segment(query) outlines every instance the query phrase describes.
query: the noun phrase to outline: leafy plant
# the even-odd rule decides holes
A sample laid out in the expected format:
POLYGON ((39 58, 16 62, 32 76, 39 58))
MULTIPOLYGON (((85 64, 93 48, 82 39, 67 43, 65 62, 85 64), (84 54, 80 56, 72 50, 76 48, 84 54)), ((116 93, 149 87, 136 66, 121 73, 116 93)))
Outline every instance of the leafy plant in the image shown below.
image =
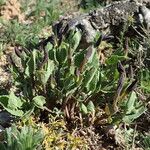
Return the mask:
POLYGON ((104 1, 94 0, 81 0, 80 7, 86 10, 90 10, 101 6, 104 6, 105 2, 104 1))
POLYGON ((16 19, 8 21, 2 20, 1 19, 1 24, 3 30, 5 30, 1 33, 3 38, 2 37, 1 41, 6 43, 10 43, 13 45, 21 45, 21 46, 30 48, 33 47, 38 44, 39 40, 39 35, 44 27, 50 26, 54 20, 55 21, 58 18, 59 14, 58 10, 56 13, 55 9, 57 6, 57 1, 47 0, 49 1, 41 0, 36 0, 35 3, 31 2, 31 4, 26 1, 22 1, 23 6, 22 10, 26 12, 23 13, 27 13, 26 15, 27 23, 18 23, 20 22, 16 19), (27 10, 28 7, 28 9, 30 8, 32 10, 27 10), (28 23, 29 19, 30 21, 30 23, 28 23), (43 13, 44 15, 41 14, 43 13))
POLYGON ((122 110, 125 110, 125 113, 123 119, 122 117, 123 122, 129 123, 130 124, 132 122, 144 113, 147 109, 142 103, 137 101, 137 97, 135 92, 132 92, 129 99, 125 102, 125 108, 122 110))
POLYGON ((65 123, 64 119, 56 119, 55 117, 51 117, 51 119, 48 125, 44 126, 42 126, 44 131, 46 132, 46 135, 43 144, 44 142, 44 148, 47 149, 61 149, 59 150, 68 149, 78 149, 78 148, 87 150, 88 148, 88 146, 85 139, 82 137, 77 136, 78 131, 74 130, 73 131, 69 131, 66 127, 66 123, 65 123))
MULTIPOLYGON (((101 65, 99 61, 100 58, 98 48, 93 45, 91 45, 86 49, 79 50, 78 47, 81 37, 81 32, 76 30, 71 32, 68 38, 60 44, 60 46, 49 43, 46 46, 43 51, 35 49, 31 51, 26 49, 22 50, 16 49, 16 50, 12 58, 11 56, 12 66, 12 73, 14 76, 14 82, 19 90, 23 92, 23 97, 28 99, 30 104, 33 100, 35 105, 35 106, 44 109, 43 104, 50 106, 51 104, 51 109, 60 105, 61 105, 65 112, 65 115, 69 118, 74 117, 68 114, 74 114, 74 110, 76 109, 80 110, 83 114, 94 112, 95 106, 94 102, 97 104, 100 98, 94 99, 93 103, 92 97, 100 93, 114 94, 117 87, 116 95, 119 95, 111 102, 114 106, 109 109, 114 109, 115 107, 119 107, 120 102, 130 93, 135 85, 134 81, 131 85, 127 85, 131 82, 128 78, 124 78, 125 73, 125 67, 124 69, 120 62, 120 66, 123 69, 118 68, 118 73, 117 72, 117 65, 120 61, 124 61, 130 59, 126 56, 120 51, 120 53, 111 55, 106 61, 106 66, 101 65), (45 97, 42 101, 35 101, 39 94, 45 97), (115 86, 119 77, 118 87, 115 86), (117 90, 121 89, 121 91, 117 90)), ((124 111, 124 117, 121 118, 126 122, 132 121, 141 115, 145 111, 145 107, 141 104, 140 106, 136 100, 136 96, 132 94, 125 107, 121 107, 124 111), (134 109, 135 113, 133 114, 134 109)), ((113 110, 112 115, 117 110, 113 110)), ((119 117, 113 115, 117 118, 119 117)))
POLYGON ((23 102, 20 98, 16 97, 12 91, 10 94, 11 95, 6 95, 0 96, 0 106, 1 104, 4 108, 6 110, 13 115, 18 116, 22 116, 23 115, 23 111, 21 110, 23 102))
POLYGON ((41 144, 44 139, 44 134, 43 134, 41 129, 34 129, 33 127, 29 126, 25 126, 20 129, 21 130, 17 129, 17 127, 13 125, 12 127, 6 129, 4 136, 5 136, 5 141, 3 144, 1 141, 0 145, 1 149, 4 150, 35 150, 38 148, 38 149, 42 149, 41 144))
MULTIPOLYGON (((75 53, 76 49, 79 43, 81 37, 79 32, 74 33, 76 34, 71 35, 74 39, 68 44, 63 42, 60 47, 53 47, 50 43, 46 46, 46 50, 42 52, 35 50, 31 52, 27 51, 20 51, 16 49, 16 52, 11 59, 13 65, 12 70, 12 74, 14 75, 14 79, 15 83, 22 92, 23 90, 23 94, 26 98, 30 99, 38 95, 42 95, 46 97, 46 102, 49 103, 47 98, 55 97, 55 101, 51 103, 60 103, 62 99, 62 104, 66 103, 68 97, 75 97, 76 100, 75 103, 82 103, 88 97, 93 93, 99 91, 99 87, 98 83, 100 79, 100 69, 99 58, 96 49, 92 46, 91 46, 85 50, 75 53), (82 97, 84 92, 85 97, 82 97), (74 43, 73 40, 77 40, 74 43)), ((91 108, 92 109, 95 107, 91 108)))
POLYGON ((146 150, 150 150, 150 135, 146 135, 148 136, 144 136, 143 143, 142 141, 144 149, 146 150))
POLYGON ((2 42, 10 43, 24 46, 29 45, 29 44, 33 46, 33 45, 37 44, 38 40, 39 40, 37 34, 38 32, 39 34, 40 28, 40 24, 36 27, 37 26, 32 26, 32 29, 30 25, 27 25, 19 23, 17 20, 14 20, 10 22, 9 21, 7 22, 3 22, 2 24, 5 30, 3 34, 3 39, 2 39, 3 41, 2 42))
POLYGON ((49 111, 47 107, 44 106, 45 102, 46 104, 45 97, 41 96, 35 96, 30 102, 30 103, 21 97, 17 97, 12 91, 9 95, 1 95, 0 98, 0 105, 7 111, 11 114, 15 116, 22 117, 22 120, 24 117, 24 119, 28 117, 28 116, 32 114, 35 109, 35 108, 39 108, 44 110, 45 109, 49 111))
MULTIPOLYGON (((0 55, 2 55, 6 44, 13 46, 14 50, 9 57, 10 65, 10 70, 13 78, 12 85, 16 88, 9 91, 7 90, 8 95, 4 95, 4 91, 0 91, 0 103, 1 107, 23 123, 27 125, 20 128, 20 124, 16 123, 10 128, 6 129, 4 141, 0 143, 0 148, 5 150, 10 149, 23 150, 28 149, 87 149, 92 148, 99 142, 99 135, 103 134, 102 128, 110 124, 118 128, 114 130, 119 137, 115 137, 116 141, 124 142, 126 148, 130 149, 133 145, 135 137, 135 133, 132 127, 137 118, 141 116, 147 110, 143 100, 141 103, 138 91, 149 96, 149 82, 150 80, 148 64, 148 50, 147 55, 141 55, 140 42, 129 38, 126 42, 126 32, 129 26, 133 25, 133 18, 131 17, 123 28, 117 41, 101 41, 97 46, 97 40, 104 33, 98 33, 93 42, 86 48, 79 48, 81 43, 82 33, 77 29, 70 31, 67 36, 61 41, 54 37, 54 42, 49 41, 43 46, 39 45, 40 35, 43 28, 48 27, 57 19, 60 12, 57 11, 58 1, 50 0, 45 0, 25 1, 21 0, 21 8, 25 16, 25 23, 19 23, 17 19, 9 21, 0 20, 2 27, 0 43, 0 55), (41 126, 38 120, 42 121, 42 130, 28 123, 31 115, 38 126, 41 126), (144 62, 145 66, 140 65, 144 62), (98 142, 95 144, 95 138, 98 142), (98 137, 95 136, 97 131, 98 137)), ((81 7, 86 11, 105 5, 108 1, 88 0, 82 0, 81 7)), ((145 136, 143 142, 144 148, 149 148, 149 136, 145 136)), ((113 137, 106 137, 112 139, 113 137)))
MULTIPOLYGON (((36 21, 44 21, 45 26, 46 25, 50 24, 49 25, 55 20, 58 18, 59 11, 57 9, 57 11, 53 8, 57 8, 59 0, 54 0, 56 1, 50 0, 37 0, 34 2, 36 3, 32 5, 32 11, 30 11, 30 12, 27 16, 27 17, 31 17, 32 16, 36 18, 36 21)), ((21 3, 25 3, 27 2, 23 2, 21 3)))
POLYGON ((141 72, 140 76, 141 80, 140 78, 141 83, 141 87, 145 92, 149 93, 150 91, 150 70, 146 68, 142 70, 141 70, 140 74, 141 72))

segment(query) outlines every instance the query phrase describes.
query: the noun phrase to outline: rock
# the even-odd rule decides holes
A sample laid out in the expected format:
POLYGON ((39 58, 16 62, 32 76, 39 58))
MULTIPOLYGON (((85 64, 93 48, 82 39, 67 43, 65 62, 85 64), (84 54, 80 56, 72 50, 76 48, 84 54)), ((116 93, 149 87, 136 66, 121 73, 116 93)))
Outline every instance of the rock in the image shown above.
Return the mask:
POLYGON ((0 125, 4 127, 6 127, 10 126, 10 125, 14 120, 15 119, 14 116, 13 116, 9 113, 5 111, 1 111, 0 114, 0 125))
POLYGON ((143 22, 146 26, 147 30, 150 30, 150 9, 149 9, 145 6, 143 5, 142 7, 141 5, 139 9, 141 14, 142 14, 143 18, 143 22))

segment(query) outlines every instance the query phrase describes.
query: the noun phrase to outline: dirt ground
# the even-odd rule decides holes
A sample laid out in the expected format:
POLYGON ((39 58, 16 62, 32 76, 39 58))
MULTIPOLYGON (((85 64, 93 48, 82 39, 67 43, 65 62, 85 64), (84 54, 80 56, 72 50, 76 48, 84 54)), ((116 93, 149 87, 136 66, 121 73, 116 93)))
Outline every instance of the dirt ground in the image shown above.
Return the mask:
POLYGON ((18 18, 19 22, 23 22, 25 18, 25 15, 22 13, 20 7, 21 9, 21 6, 18 0, 8 0, 7 2, 6 0, 6 5, 2 6, 0 10, 0 13, 3 19, 8 20, 16 18, 18 18))

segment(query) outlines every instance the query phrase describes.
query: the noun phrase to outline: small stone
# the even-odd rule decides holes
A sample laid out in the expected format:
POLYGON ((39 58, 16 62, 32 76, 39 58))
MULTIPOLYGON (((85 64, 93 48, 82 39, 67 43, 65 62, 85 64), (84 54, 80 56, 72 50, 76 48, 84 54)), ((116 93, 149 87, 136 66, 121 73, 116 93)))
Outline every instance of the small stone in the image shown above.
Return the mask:
POLYGON ((0 114, 0 125, 4 127, 8 127, 10 124, 11 123, 13 122, 14 118, 11 114, 5 111, 1 111, 0 114))

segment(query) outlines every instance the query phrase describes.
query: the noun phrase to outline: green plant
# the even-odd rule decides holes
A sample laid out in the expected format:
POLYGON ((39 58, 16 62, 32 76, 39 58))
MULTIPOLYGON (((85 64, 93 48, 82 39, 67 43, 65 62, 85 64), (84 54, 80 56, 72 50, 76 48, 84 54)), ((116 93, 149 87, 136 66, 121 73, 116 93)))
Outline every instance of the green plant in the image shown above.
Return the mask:
POLYGON ((146 135, 148 136, 144 136, 143 143, 142 141, 143 145, 143 148, 146 150, 150 150, 150 135, 146 135))
MULTIPOLYGON (((58 18, 59 11, 57 9, 57 11, 53 8, 57 8, 57 7, 59 0, 54 0, 56 1, 50 0, 36 0, 34 4, 32 4, 32 11, 30 11, 30 13, 26 16, 29 17, 34 16, 32 17, 36 18, 36 21, 44 21, 45 26, 46 25, 48 25, 52 24, 52 22, 58 18)), ((27 3, 23 1, 22 3, 27 3)))
MULTIPOLYGON (((32 103, 35 97, 41 95, 45 97, 46 102, 41 101, 43 106, 38 107, 44 109, 43 105, 45 104, 52 109, 60 105, 64 109, 66 117, 70 118, 74 116, 75 110, 76 109, 80 110, 84 115, 95 111, 95 104, 99 104, 99 98, 93 100, 93 97, 99 93, 113 94, 116 89, 116 85, 119 75, 117 72, 117 66, 118 62, 128 59, 120 50, 119 54, 116 52, 108 58, 106 62, 107 66, 105 67, 100 64, 99 60, 100 58, 98 48, 93 45, 91 45, 86 49, 79 50, 78 47, 81 37, 80 31, 72 31, 69 36, 66 40, 62 42, 60 46, 49 43, 45 47, 44 51, 33 49, 35 50, 30 51, 26 49, 22 51, 17 48, 14 54, 11 58, 12 64, 12 68, 11 68, 14 79, 14 83, 18 88, 21 93, 22 90, 23 98, 29 100, 28 103, 32 103), (69 115, 69 111, 73 115, 73 116, 69 115)), ((123 89, 128 86, 129 82, 128 78, 121 81, 122 87, 117 87, 123 89)), ((109 103, 114 103, 114 107, 117 106, 120 100, 117 98, 109 103)), ((133 90, 129 85, 130 88, 126 90, 126 96, 133 90)), ((122 100, 126 97, 120 95, 122 100)), ((130 110, 130 108, 122 108, 125 109, 130 110)), ((121 73, 120 77, 121 79, 122 75, 121 73)), ((35 106, 40 105, 36 104, 35 106)), ((124 93, 121 94, 124 95, 124 93)))
POLYGON ((40 25, 37 26, 37 27, 23 24, 20 23, 16 20, 14 20, 10 22, 3 22, 3 26, 5 26, 5 30, 3 34, 3 42, 10 43, 12 43, 12 46, 15 42, 16 45, 28 46, 26 45, 33 45, 37 44, 39 39, 37 35, 37 33, 38 33, 40 29, 40 25))
POLYGON ((129 99, 128 100, 124 102, 122 109, 123 110, 124 110, 122 121, 129 124, 132 122, 144 113, 147 109, 142 102, 138 101, 137 102, 137 97, 135 92, 133 91, 130 95, 129 99))
POLYGON ((38 147, 38 149, 42 149, 41 144, 44 139, 44 134, 43 134, 41 129, 34 129, 33 127, 29 126, 24 126, 20 129, 21 130, 17 129, 17 127, 13 125, 12 127, 6 129, 4 136, 5 140, 5 141, 3 144, 1 141, 0 145, 1 149, 4 150, 36 150, 38 147))
POLYGON ((26 1, 21 2, 24 4, 22 10, 26 12, 23 13, 27 13, 26 16, 26 20, 24 20, 28 22, 30 19, 30 23, 21 23, 16 19, 8 21, 2 20, 1 19, 1 23, 3 31, 0 36, 4 37, 0 40, 4 43, 8 43, 12 45, 18 45, 32 49, 32 47, 33 47, 38 44, 39 40, 39 35, 44 27, 50 26, 54 20, 55 21, 58 17, 60 12, 56 12, 55 9, 57 6, 57 1, 47 0, 49 1, 41 0, 36 0, 35 3, 31 4, 26 1), (32 9, 30 10, 26 10, 26 7, 32 9))
POLYGON ((5 110, 6 110, 13 115, 17 116, 21 116, 23 115, 23 111, 21 110, 23 102, 20 98, 16 97, 12 91, 10 94, 11 95, 4 95, 0 96, 0 105, 2 105, 5 110))
POLYGON ((31 100, 34 97, 38 95, 43 95, 46 99, 47 103, 53 104, 61 103, 61 105, 65 105, 70 98, 75 98, 75 103, 79 103, 81 104, 93 93, 98 92, 100 87, 98 84, 100 77, 100 69, 99 58, 96 49, 92 46, 86 49, 79 52, 75 52, 78 45, 80 41, 81 35, 80 37, 80 32, 76 32, 71 34, 73 40, 70 41, 70 43, 62 43, 60 47, 56 46, 54 48, 52 44, 48 43, 46 47, 46 50, 42 52, 38 50, 33 50, 31 53, 27 50, 21 52, 16 49, 16 53, 11 57, 13 66, 12 67, 12 75, 13 73, 15 83, 19 89, 23 92, 23 96, 31 100), (51 99, 55 99, 54 100, 50 102, 51 99))
MULTIPOLYGON (((58 16, 61 12, 57 8, 58 1, 50 0, 21 0, 21 11, 26 15, 24 23, 19 23, 18 20, 5 21, 0 18, 1 24, 0 55, 6 52, 3 49, 9 45, 15 48, 9 57, 13 88, 9 91, 6 87, 4 96, 4 90, 0 90, 0 108, 5 110, 15 117, 14 125, 6 130, 4 134, 4 141, 0 143, 0 149, 4 150, 13 149, 19 150, 32 149, 94 149, 97 144, 104 145, 100 137, 106 137, 102 130, 109 125, 114 127, 115 137, 108 134, 107 139, 113 139, 117 142, 123 142, 125 149, 132 149, 137 140, 139 132, 135 124, 139 125, 136 121, 147 109, 145 101, 141 101, 139 96, 140 92, 148 102, 150 79, 149 72, 149 51, 147 52, 148 46, 141 50, 141 43, 138 39, 130 38, 125 36, 128 27, 134 25, 132 16, 122 29, 117 41, 101 41, 97 46, 97 40, 100 39, 103 33, 98 33, 93 42, 89 47, 80 49, 82 33, 77 29, 70 31, 67 36, 58 44, 58 39, 54 36, 54 42, 47 42, 45 48, 39 44, 41 30, 46 27, 47 36, 48 34, 47 29, 58 16), (20 128, 20 122, 27 125, 20 128), (33 122, 38 125, 38 128, 29 122, 33 122), (29 120, 32 116, 33 120, 29 120), (42 131, 40 128, 42 123, 42 131), (133 127, 135 125, 135 132, 133 127)), ((101 7, 107 3, 107 1, 89 0, 82 0, 81 7, 86 11, 97 7, 101 7)), ((145 149, 149 149, 149 136, 146 136, 141 143, 145 149)))
POLYGON ((140 83, 141 87, 145 92, 149 93, 150 91, 150 70, 147 68, 146 68, 140 71, 140 83))
POLYGON ((90 10, 95 8, 104 6, 106 2, 97 0, 81 0, 80 7, 84 9, 85 10, 90 10))
POLYGON ((88 148, 88 146, 86 141, 87 140, 82 137, 77 136, 78 132, 77 130, 69 131, 66 127, 66 123, 64 119, 56 119, 55 117, 51 117, 51 119, 48 125, 47 126, 43 126, 43 130, 47 133, 44 140, 44 148, 47 149, 61 149, 59 150, 68 149, 82 149, 87 150, 88 148))
POLYGON ((15 116, 22 117, 22 119, 25 119, 29 117, 33 112, 36 108, 39 108, 44 110, 45 109, 49 111, 47 107, 44 106, 45 102, 46 104, 45 97, 41 96, 37 95, 39 96, 32 97, 34 98, 29 100, 31 101, 29 103, 27 99, 23 99, 23 97, 18 97, 13 93, 15 92, 10 92, 10 94, 8 95, 4 95, 0 96, 0 105, 4 107, 3 108, 11 114, 15 116))

